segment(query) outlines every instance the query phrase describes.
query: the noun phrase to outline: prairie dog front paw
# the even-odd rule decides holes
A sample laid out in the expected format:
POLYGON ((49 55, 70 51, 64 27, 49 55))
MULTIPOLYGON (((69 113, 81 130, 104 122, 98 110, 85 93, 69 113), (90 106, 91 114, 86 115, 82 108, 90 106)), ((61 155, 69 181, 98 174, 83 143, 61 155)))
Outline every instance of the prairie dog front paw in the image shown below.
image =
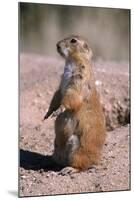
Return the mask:
POLYGON ((60 106, 57 110, 52 113, 51 117, 55 117, 59 115, 61 113, 65 111, 65 110, 64 106, 60 106))

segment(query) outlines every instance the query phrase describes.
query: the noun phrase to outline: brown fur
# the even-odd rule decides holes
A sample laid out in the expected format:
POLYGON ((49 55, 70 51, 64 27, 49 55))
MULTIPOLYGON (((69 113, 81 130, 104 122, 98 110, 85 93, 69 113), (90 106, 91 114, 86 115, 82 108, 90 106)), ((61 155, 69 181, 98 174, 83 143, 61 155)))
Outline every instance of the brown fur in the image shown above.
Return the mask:
POLYGON ((66 62, 65 67, 69 72, 64 72, 62 80, 59 88, 54 95, 48 112, 44 118, 48 118, 53 112, 59 108, 64 107, 65 111, 60 113, 57 117, 55 123, 55 134, 56 132, 55 142, 54 157, 55 161, 64 166, 70 166, 75 168, 79 170, 84 170, 88 168, 94 164, 98 164, 100 158, 103 145, 105 141, 106 134, 105 127, 105 121, 98 94, 96 90, 94 76, 91 62, 92 52, 85 41, 81 37, 76 36, 72 36, 60 41, 57 45, 58 52, 65 58, 66 62), (63 89, 64 83, 65 85, 63 89))

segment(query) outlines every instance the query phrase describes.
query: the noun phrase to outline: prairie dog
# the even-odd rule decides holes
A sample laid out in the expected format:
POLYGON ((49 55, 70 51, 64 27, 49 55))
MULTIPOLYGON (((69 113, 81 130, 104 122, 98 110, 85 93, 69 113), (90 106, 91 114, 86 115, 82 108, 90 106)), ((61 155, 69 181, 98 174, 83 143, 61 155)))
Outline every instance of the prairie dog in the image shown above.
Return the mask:
POLYGON ((65 66, 64 71, 61 82, 58 89, 55 93, 50 104, 49 109, 44 118, 46 119, 52 114, 57 111, 58 115, 55 122, 55 133, 54 152, 53 157, 56 162, 61 165, 65 167, 70 167, 69 169, 70 171, 77 170, 75 171, 85 170, 95 164, 98 164, 100 157, 103 145, 105 141, 106 134, 105 127, 105 121, 103 113, 98 94, 96 89, 94 75, 92 69, 92 51, 89 47, 87 43, 82 37, 73 35, 62 40, 57 43, 57 50, 61 56, 65 59, 65 66))

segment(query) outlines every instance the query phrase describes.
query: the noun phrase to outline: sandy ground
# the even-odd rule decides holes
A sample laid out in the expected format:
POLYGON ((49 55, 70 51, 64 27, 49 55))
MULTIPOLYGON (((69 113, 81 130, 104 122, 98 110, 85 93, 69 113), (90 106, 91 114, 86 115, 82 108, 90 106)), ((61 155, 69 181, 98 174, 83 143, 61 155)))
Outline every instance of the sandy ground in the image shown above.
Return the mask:
POLYGON ((130 120, 129 117, 130 113, 129 106, 129 67, 128 63, 120 62, 106 62, 99 60, 94 63, 94 68, 97 88, 99 92, 106 118, 107 126, 107 139, 104 147, 102 159, 100 165, 81 173, 63 176, 60 173, 61 167, 51 165, 51 156, 53 152, 54 132, 54 118, 50 118, 44 122, 43 117, 47 110, 53 94, 57 87, 62 73, 64 65, 62 59, 53 58, 31 54, 21 54, 20 61, 20 196, 52 195, 57 194, 62 194, 105 191, 122 190, 130 190, 129 145, 130 141, 129 124, 130 120))

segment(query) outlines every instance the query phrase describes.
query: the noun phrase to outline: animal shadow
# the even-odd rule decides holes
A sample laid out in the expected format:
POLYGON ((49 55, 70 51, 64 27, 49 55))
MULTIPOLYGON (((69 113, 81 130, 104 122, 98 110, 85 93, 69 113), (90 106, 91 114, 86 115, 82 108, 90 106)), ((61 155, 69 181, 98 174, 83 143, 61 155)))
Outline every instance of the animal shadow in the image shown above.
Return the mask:
POLYGON ((23 169, 29 170, 31 169, 37 171, 43 169, 41 170, 48 171, 59 171, 64 167, 62 167, 58 165, 53 161, 52 156, 48 155, 50 156, 45 156, 41 154, 25 150, 21 149, 20 150, 20 157, 19 155, 20 161, 20 167, 25 168, 23 169))

